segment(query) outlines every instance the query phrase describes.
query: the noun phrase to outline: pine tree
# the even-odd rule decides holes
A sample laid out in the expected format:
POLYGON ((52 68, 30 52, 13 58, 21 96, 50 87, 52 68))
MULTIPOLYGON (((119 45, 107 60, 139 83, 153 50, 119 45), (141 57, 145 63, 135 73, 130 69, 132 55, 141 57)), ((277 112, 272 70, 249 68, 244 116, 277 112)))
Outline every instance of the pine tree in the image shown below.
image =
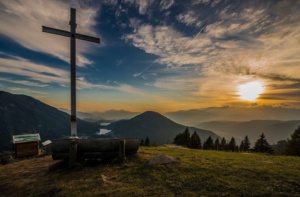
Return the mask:
POLYGON ((186 144, 183 136, 183 133, 178 133, 180 134, 176 135, 173 141, 173 145, 174 144, 182 146, 186 144))
POLYGON ((236 147, 236 144, 235 139, 236 138, 232 137, 228 145, 228 150, 231 151, 235 151, 236 147))
POLYGON ((185 146, 190 147, 190 134, 188 128, 186 128, 184 132, 177 135, 176 136, 174 139, 173 143, 177 145, 185 146))
POLYGON ((146 146, 150 146, 150 141, 148 137, 147 135, 147 137, 144 144, 146 146))
POLYGON ((142 139, 140 143, 140 146, 144 146, 144 140, 142 139))
POLYGON ((190 141, 191 139, 189 130, 186 126, 186 128, 183 134, 184 134, 185 144, 186 147, 190 147, 190 141))
POLYGON ((244 151, 245 147, 244 140, 242 140, 239 148, 240 151, 244 151))
POLYGON ((218 137, 215 141, 214 146, 215 151, 216 150, 220 150, 220 143, 218 137))
POLYGON ((200 136, 199 137, 199 149, 202 149, 202 144, 200 136))
POLYGON ((287 145, 286 145, 284 150, 283 153, 289 155, 300 156, 300 126, 298 126, 298 127, 291 136, 291 139, 288 139, 287 145))
POLYGON ((226 148, 226 141, 224 137, 223 137, 221 141, 220 148, 220 150, 225 150, 226 148))
POLYGON ((257 152, 268 153, 272 153, 273 151, 273 150, 267 141, 263 132, 260 136, 260 137, 256 142, 254 148, 255 151, 257 152))
POLYGON ((214 145, 213 140, 211 137, 210 135, 203 145, 203 149, 208 150, 213 150, 214 149, 214 145))
POLYGON ((196 131, 195 130, 191 137, 190 143, 190 147, 195 149, 199 149, 200 147, 200 138, 196 131))
POLYGON ((250 145, 251 145, 250 141, 247 135, 246 135, 244 139, 244 147, 243 151, 248 151, 250 149, 250 145))

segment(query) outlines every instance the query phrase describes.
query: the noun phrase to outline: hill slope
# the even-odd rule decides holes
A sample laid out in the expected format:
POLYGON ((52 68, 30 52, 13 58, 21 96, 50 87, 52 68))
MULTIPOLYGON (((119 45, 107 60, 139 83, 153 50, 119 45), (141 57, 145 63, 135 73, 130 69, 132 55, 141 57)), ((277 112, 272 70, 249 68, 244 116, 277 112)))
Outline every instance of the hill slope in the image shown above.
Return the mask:
POLYGON ((204 122, 197 125, 199 127, 215 131, 218 134, 225 137, 228 141, 233 135, 239 143, 247 134, 253 146, 255 142, 259 137, 262 132, 265 134, 267 139, 270 144, 276 143, 280 140, 285 140, 291 136, 294 131, 300 124, 300 120, 287 121, 271 120, 254 120, 250 121, 241 122, 235 121, 218 121, 204 122))
MULTIPOLYGON (((133 112, 127 111, 120 109, 122 110, 110 110, 102 112, 77 112, 77 117, 83 120, 88 119, 97 121, 101 120, 102 122, 106 120, 110 121, 109 122, 118 120, 134 118, 133 117, 139 114, 138 112, 133 112)), ((70 110, 65 109, 61 108, 60 110, 70 114, 70 110)))
MULTIPOLYGON (((151 142, 154 142, 159 145, 167 143, 172 143, 174 138, 178 133, 182 133, 185 130, 186 126, 178 124, 165 117, 158 113, 150 111, 147 111, 129 120, 124 120, 113 123, 107 127, 117 136, 122 137, 136 137, 141 139, 145 139, 148 136, 151 142)), ((207 139, 209 135, 213 138, 219 137, 214 133, 210 131, 206 130, 189 127, 190 133, 197 131, 202 141, 202 142, 207 139)))
POLYGON ((209 196, 300 196, 300 170, 299 165, 300 161, 300 157, 280 156, 268 156, 260 154, 248 154, 217 151, 211 151, 184 149, 176 149, 168 147, 141 147, 138 153, 138 157, 123 164, 93 163, 85 163, 85 167, 80 171, 71 171, 65 167, 58 161, 53 161, 50 156, 26 160, 5 165, 0 167, 0 196, 82 196, 86 197, 93 196, 209 196), (173 156, 180 159, 181 163, 164 166, 152 166, 147 163, 153 156, 161 154, 173 156))
MULTIPOLYGON (((40 133, 42 141, 50 139, 55 139, 70 135, 70 116, 66 113, 62 112, 55 108, 45 104, 31 97, 23 95, 17 95, 11 94, 0 90, 0 150, 7 150, 12 148, 11 143, 12 135, 24 134, 29 133, 40 133)), ((98 123, 91 123, 83 121, 78 118, 78 134, 81 135, 85 134, 89 135, 99 131, 99 127, 98 123)))
POLYGON ((261 120, 280 120, 285 121, 294 120, 298 120, 300 116, 300 109, 296 109, 280 107, 262 106, 252 107, 246 108, 248 107, 232 107, 226 106, 228 107, 214 107, 199 109, 184 110, 166 113, 165 115, 172 120, 181 124, 196 126, 201 122, 218 121, 240 121, 261 120))

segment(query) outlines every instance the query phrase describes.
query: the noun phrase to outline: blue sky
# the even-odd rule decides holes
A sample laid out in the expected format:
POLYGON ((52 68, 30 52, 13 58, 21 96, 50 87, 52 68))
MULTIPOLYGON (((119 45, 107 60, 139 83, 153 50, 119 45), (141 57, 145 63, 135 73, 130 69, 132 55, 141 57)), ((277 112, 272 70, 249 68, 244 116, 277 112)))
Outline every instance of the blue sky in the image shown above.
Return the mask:
POLYGON ((0 1, 0 89, 12 93, 29 95, 58 108, 70 108, 69 65, 69 38, 43 33, 41 29, 42 25, 60 29, 69 30, 70 7, 77 8, 77 32, 101 38, 101 45, 77 40, 77 57, 78 111, 103 111, 111 109, 123 109, 135 111, 155 110, 161 112, 212 106, 247 106, 254 102, 260 105, 286 106, 299 108, 300 90, 300 57, 300 2, 295 0, 268 0, 264 1, 254 0, 199 0, 183 1, 167 0, 163 1, 147 0, 62 1, 26 0, 0 1), (255 101, 250 102, 241 99, 239 88, 246 83, 260 83, 264 90, 255 101))

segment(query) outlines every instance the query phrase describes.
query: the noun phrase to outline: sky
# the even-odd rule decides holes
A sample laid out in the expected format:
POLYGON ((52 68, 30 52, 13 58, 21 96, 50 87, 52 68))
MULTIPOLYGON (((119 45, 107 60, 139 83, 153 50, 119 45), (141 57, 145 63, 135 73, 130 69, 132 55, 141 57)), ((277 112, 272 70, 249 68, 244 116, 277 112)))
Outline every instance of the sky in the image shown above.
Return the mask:
POLYGON ((148 110, 163 112, 214 106, 248 106, 267 105, 300 108, 300 0, 201 0, 180 1, 172 0, 119 0, 81 1, 14 0, 0 2, 0 89, 15 94, 26 94, 58 108, 70 109, 70 38, 42 32, 42 25, 69 31, 70 7, 75 8, 77 16, 77 33, 101 38, 100 44, 77 40, 77 110, 89 112, 122 109, 141 112, 148 110))

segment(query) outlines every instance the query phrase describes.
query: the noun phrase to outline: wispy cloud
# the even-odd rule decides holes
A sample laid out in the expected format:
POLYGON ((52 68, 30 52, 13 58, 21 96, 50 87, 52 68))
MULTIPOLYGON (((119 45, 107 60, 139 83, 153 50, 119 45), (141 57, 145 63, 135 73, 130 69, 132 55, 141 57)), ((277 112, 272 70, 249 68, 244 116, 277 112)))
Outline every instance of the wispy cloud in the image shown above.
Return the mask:
POLYGON ((139 13, 143 15, 147 14, 149 9, 151 6, 155 1, 156 0, 150 0, 146 1, 142 0, 124 0, 125 3, 130 3, 138 7, 139 11, 139 13))
POLYGON ((68 71, 56 68, 52 68, 44 65, 34 63, 27 60, 22 59, 18 60, 16 59, 12 59, 0 58, 0 66, 1 70, 0 71, 1 73, 5 73, 12 74, 28 78, 30 80, 37 81, 43 83, 56 83, 62 85, 68 83, 68 81, 65 76, 66 76, 70 75, 68 71))
POLYGON ((183 23, 187 25, 195 25, 196 27, 200 27, 202 23, 199 19, 197 15, 194 10, 190 10, 185 13, 182 13, 176 16, 176 17, 178 21, 183 23))
POLYGON ((146 71, 154 64, 158 62, 160 58, 159 58, 155 60, 141 72, 137 73, 134 74, 133 77, 139 77, 140 76, 146 71))
POLYGON ((11 90, 9 91, 20 93, 27 93, 34 94, 41 98, 42 97, 46 96, 47 95, 49 94, 41 91, 32 90, 27 88, 20 88, 12 87, 8 89, 11 90))
POLYGON ((123 0, 124 3, 129 3, 137 7, 141 15, 150 15, 151 13, 150 9, 155 7, 160 9, 160 11, 168 10, 174 4, 174 0, 163 0, 159 1, 155 0, 123 0))
POLYGON ((33 82, 28 81, 24 80, 15 80, 8 78, 4 78, 0 77, 0 81, 8 82, 12 83, 19 84, 27 86, 36 87, 46 87, 49 85, 45 84, 44 84, 33 82))
MULTIPOLYGON (((49 87, 53 85, 58 85, 62 87, 69 87, 70 82, 69 77, 70 76, 69 71, 61 69, 49 67, 49 66, 38 64, 25 59, 14 56, 13 55, 14 59, 0 58, 0 73, 5 73, 12 74, 26 79, 22 80, 15 80, 5 77, 0 77, 0 81, 30 86, 31 88, 38 88, 49 87)), ((84 77, 78 76, 77 79, 77 89, 103 89, 107 90, 120 91, 129 93, 140 94, 140 91, 130 85, 116 82, 110 86, 97 83, 93 83, 86 80, 84 77)), ((31 92, 32 94, 36 91, 32 89, 31 92)), ((12 90, 17 91, 17 88, 12 90)), ((30 90, 25 88, 24 90, 30 90)))
POLYGON ((172 0, 164 0, 160 1, 160 10, 166 10, 170 8, 174 3, 176 1, 172 0))
MULTIPOLYGON (((268 91, 275 87, 271 85, 284 80, 288 84, 298 83, 298 79, 300 79, 299 68, 300 61, 296 58, 300 52, 299 43, 295 40, 299 40, 300 28, 297 24, 300 20, 300 14, 296 11, 300 6, 300 2, 290 1, 283 1, 271 4, 266 2, 247 3, 242 5, 234 4, 228 4, 221 11, 213 8, 221 1, 194 1, 195 5, 204 4, 210 4, 215 17, 208 20, 204 19, 206 26, 204 30, 200 34, 188 35, 173 26, 167 25, 155 25, 141 22, 134 26, 133 32, 122 37, 134 46, 143 50, 147 53, 156 55, 159 59, 158 63, 171 67, 180 67, 193 65, 195 69, 190 69, 190 73, 183 78, 188 77, 196 73, 198 78, 194 76, 194 81, 190 80, 191 85, 183 85, 187 87, 194 85, 193 90, 198 86, 198 91, 194 92, 197 96, 204 96, 210 94, 210 98, 217 94, 220 99, 219 89, 228 90, 228 98, 235 95, 237 85, 255 80, 264 80, 269 88, 268 91), (295 78, 295 82, 290 80, 295 78), (273 75, 276 73, 277 77, 273 75)), ((187 25, 194 25, 202 19, 202 15, 195 12, 189 6, 189 10, 177 15, 177 19, 187 25)), ((153 85, 163 87, 166 82, 172 85, 172 80, 175 84, 179 80, 172 77, 158 78, 153 85)), ((173 89, 170 85, 168 89, 173 89)), ((138 73, 134 76, 139 76, 138 73)))
MULTIPOLYGON (((31 0, 25 1, 18 0, 14 1, 0 1, 0 16, 1 20, 0 27, 0 34, 10 38, 22 46, 35 51, 50 54, 69 63, 69 40, 65 37, 47 34, 42 32, 42 25, 48 26, 69 31, 69 19, 70 15, 69 10, 70 5, 69 5, 63 1, 37 1, 31 0)), ((94 29, 94 25, 96 24, 95 18, 98 10, 96 7, 86 7, 82 8, 79 4, 73 3, 76 7, 78 11, 77 14, 78 32, 82 33, 86 33, 90 35, 97 35, 97 33, 94 29)), ((84 53, 87 53, 92 50, 91 44, 84 42, 77 42, 77 62, 78 66, 83 66, 93 63, 85 57, 84 53)))

